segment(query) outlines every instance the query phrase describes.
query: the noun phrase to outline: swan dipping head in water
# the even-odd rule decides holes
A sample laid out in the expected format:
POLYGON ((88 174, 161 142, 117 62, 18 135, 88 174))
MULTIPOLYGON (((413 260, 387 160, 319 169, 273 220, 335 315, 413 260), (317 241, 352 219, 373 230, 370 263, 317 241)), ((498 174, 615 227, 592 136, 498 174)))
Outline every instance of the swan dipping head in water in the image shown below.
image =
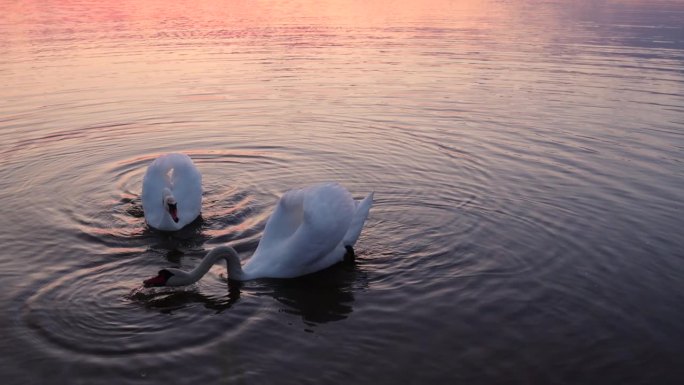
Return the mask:
POLYGON ((229 279, 241 281, 260 278, 293 278, 319 271, 354 256, 353 247, 359 237, 373 202, 373 193, 368 194, 363 200, 354 200, 348 190, 336 183, 326 183, 286 192, 278 202, 274 212, 268 220, 263 235, 256 250, 247 263, 243 267, 236 251, 231 246, 218 246, 209 252, 195 269, 190 272, 172 268, 160 270, 157 275, 143 282, 146 287, 161 286, 184 286, 198 281, 208 272, 212 265, 221 259, 225 260, 229 279))
POLYGON ((209 270, 213 264, 221 259, 225 259, 226 261, 230 279, 237 280, 242 280, 244 276, 237 252, 231 246, 219 246, 209 252, 197 267, 191 271, 187 272, 182 270, 171 268, 163 269, 159 271, 157 276, 148 279, 143 282, 145 287, 176 286, 182 286, 189 285, 196 282, 204 276, 209 270))

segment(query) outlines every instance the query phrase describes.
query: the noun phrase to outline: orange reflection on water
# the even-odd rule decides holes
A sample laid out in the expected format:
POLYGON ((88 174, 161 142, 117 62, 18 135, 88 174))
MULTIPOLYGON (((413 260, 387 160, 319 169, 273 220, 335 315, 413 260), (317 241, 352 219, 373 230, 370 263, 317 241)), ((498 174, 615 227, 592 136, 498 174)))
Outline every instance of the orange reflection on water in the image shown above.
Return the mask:
POLYGON ((130 1, 83 3, 78 1, 18 2, 5 5, 3 14, 0 19, 18 27, 5 32, 16 35, 49 32, 59 33, 55 28, 70 28, 62 33, 89 32, 93 33, 153 30, 196 30, 204 28, 261 28, 291 25, 340 26, 357 26, 376 27, 404 20, 419 22, 426 19, 437 22, 445 18, 458 18, 469 24, 476 23, 486 17, 491 22, 492 16, 509 7, 487 0, 471 0, 451 1, 447 0, 411 1, 382 0, 373 2, 336 0, 320 1, 304 0, 283 2, 246 0, 217 2, 205 0, 181 2, 155 1, 130 1))

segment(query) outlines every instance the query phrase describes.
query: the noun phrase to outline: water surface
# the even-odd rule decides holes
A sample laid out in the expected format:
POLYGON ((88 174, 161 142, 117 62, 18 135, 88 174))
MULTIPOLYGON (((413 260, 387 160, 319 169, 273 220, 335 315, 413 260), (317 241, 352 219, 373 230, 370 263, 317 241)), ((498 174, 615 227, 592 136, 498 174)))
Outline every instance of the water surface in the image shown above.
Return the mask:
POLYGON ((5 384, 196 383, 424 383, 665 384, 681 381, 684 345, 684 51, 684 4, 677 1, 390 1, 292 1, 0 2, 0 282, 0 370, 5 384), (376 201, 357 246, 358 262, 294 281, 258 280, 228 286, 219 264, 199 283, 188 288, 140 290, 140 282, 164 266, 194 267, 208 250, 220 244, 233 244, 245 259, 253 252, 276 201, 288 189, 322 181, 340 181, 358 198, 374 190, 376 201), (203 218, 175 235, 146 227, 140 200, 143 173, 153 158, 165 152, 184 152, 193 158, 204 177, 203 218))

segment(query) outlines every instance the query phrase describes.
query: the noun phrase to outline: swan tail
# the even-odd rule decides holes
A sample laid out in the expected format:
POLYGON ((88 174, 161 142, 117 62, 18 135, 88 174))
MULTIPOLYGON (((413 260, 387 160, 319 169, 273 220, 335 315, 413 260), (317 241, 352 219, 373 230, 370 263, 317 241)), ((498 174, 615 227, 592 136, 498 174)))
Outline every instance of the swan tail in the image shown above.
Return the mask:
POLYGON ((353 246, 358 239, 368 215, 373 202, 373 191, 367 197, 360 201, 356 201, 356 211, 351 222, 350 226, 343 239, 343 246, 353 246))

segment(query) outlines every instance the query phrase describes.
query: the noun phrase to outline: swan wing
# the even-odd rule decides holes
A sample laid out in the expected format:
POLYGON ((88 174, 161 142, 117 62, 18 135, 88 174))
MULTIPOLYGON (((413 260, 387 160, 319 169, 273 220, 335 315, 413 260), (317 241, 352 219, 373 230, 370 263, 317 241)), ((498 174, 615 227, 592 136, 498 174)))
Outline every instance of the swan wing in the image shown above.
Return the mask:
POLYGON ((352 246, 355 244, 359 237, 369 213, 371 207, 373 203, 373 192, 372 192, 362 200, 354 201, 356 209, 352 220, 343 240, 343 246, 352 246))
POLYGON ((192 161, 190 157, 184 154, 169 154, 170 172, 169 176, 171 185, 171 189, 178 204, 179 227, 182 227, 192 222, 201 212, 202 196, 202 176, 192 161))
MULTIPOLYGON (((306 251, 306 255, 310 255, 309 259, 313 261, 333 250, 342 240, 352 221, 355 210, 354 200, 349 192, 343 187, 338 184, 323 184, 308 190, 304 204, 304 214, 302 224, 290 240, 290 247, 301 250, 306 251)), ((298 258, 304 259, 308 257, 302 256, 298 258)))
POLYGON ((302 232, 302 236, 306 235, 311 243, 324 243, 332 248, 339 243, 349 227, 352 220, 355 209, 354 201, 351 195, 347 189, 336 183, 330 183, 317 186, 307 191, 307 196, 304 202, 304 225, 298 231, 302 232))
POLYGON ((279 246, 282 247, 284 242, 295 233, 302 223, 304 215, 304 200, 306 195, 304 190, 290 190, 283 195, 278 201, 274 211, 267 221, 263 234, 258 246, 257 251, 261 249, 271 249, 279 246))
POLYGON ((274 213, 267 223, 262 239, 250 261, 244 267, 249 273, 263 276, 287 278, 306 274, 319 269, 321 265, 329 266, 341 259, 342 254, 338 256, 333 252, 340 244, 352 221, 355 210, 354 200, 346 189, 335 183, 328 183, 297 190, 288 191, 279 201, 274 213), (331 261, 321 261, 327 257, 331 261))
POLYGON ((143 178, 142 195, 142 203, 146 221, 153 227, 158 227, 162 221, 165 211, 163 206, 162 195, 163 189, 170 186, 170 180, 168 176, 167 162, 163 156, 156 159, 149 165, 143 178))

